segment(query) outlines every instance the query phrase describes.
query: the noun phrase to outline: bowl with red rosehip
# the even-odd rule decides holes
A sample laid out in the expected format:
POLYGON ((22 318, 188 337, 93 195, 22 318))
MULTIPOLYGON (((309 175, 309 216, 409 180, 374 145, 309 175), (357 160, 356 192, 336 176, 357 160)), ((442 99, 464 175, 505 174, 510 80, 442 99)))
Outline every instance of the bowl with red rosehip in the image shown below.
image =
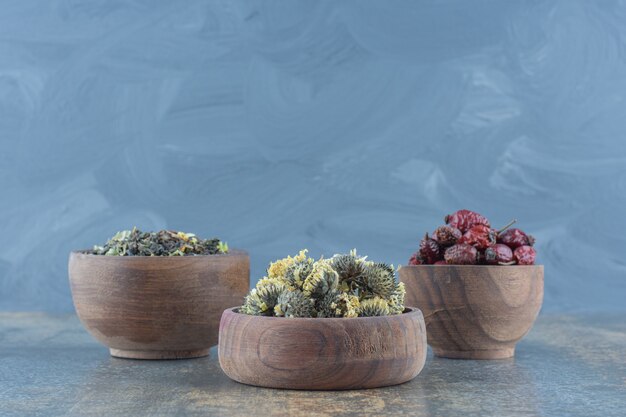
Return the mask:
POLYGON ((427 329, 427 340, 436 356, 463 359, 502 359, 514 356, 515 346, 530 330, 541 308, 543 297, 544 272, 542 265, 535 265, 536 251, 534 247, 535 239, 521 229, 512 227, 516 220, 499 229, 492 228, 490 221, 481 214, 468 210, 459 210, 444 217, 445 224, 436 228, 432 234, 427 233, 420 242, 418 249, 409 259, 408 265, 400 268, 399 275, 406 288, 406 303, 417 307, 423 311, 427 329))

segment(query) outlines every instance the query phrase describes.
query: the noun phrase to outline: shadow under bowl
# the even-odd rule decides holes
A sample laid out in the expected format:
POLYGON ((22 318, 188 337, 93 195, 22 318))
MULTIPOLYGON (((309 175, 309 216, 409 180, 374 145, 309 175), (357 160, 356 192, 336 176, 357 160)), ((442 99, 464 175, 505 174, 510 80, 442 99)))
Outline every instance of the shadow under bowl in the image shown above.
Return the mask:
POLYGON ((255 316, 238 313, 238 307, 225 310, 221 318, 218 351, 220 366, 231 379, 245 384, 275 388, 313 390, 339 390, 381 387, 403 383, 413 379, 423 368, 427 353, 425 326, 422 313, 418 309, 407 307, 404 314, 376 317, 340 318, 294 318, 255 316))
POLYGON ((249 290, 249 258, 247 252, 231 249, 228 254, 170 257, 123 256, 109 256, 88 254, 84 251, 71 252, 69 259, 69 279, 74 305, 79 318, 89 333, 109 348, 112 356, 136 359, 171 359, 201 357, 209 354, 209 348, 217 343, 220 317, 224 309, 241 302, 249 290))
POLYGON ((399 273, 400 281, 404 283, 406 288, 405 303, 419 307, 424 314, 427 331, 427 340, 436 356, 463 359, 500 359, 513 357, 516 343, 526 335, 531 328, 541 308, 543 299, 544 279, 544 269, 542 265, 518 266, 444 265, 401 266, 399 273))

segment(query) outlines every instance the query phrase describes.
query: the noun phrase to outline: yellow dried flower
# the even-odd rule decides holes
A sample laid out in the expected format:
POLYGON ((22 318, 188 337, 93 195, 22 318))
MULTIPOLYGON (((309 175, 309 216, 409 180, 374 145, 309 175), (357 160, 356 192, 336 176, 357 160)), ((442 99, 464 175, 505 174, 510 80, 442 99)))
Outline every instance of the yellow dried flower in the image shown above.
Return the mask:
POLYGON ((278 260, 270 264, 267 270, 268 277, 273 278, 280 278, 280 279, 284 278, 285 273, 290 263, 289 263, 288 259, 281 259, 283 260, 278 260))
POLYGON ((307 260, 312 258, 307 258, 308 249, 304 249, 300 251, 299 254, 294 257, 294 261, 297 262, 303 262, 307 260))
POLYGON ((339 303, 337 311, 338 312, 337 316, 342 316, 348 318, 353 317, 357 317, 359 314, 360 301, 357 296, 343 293, 341 293, 339 297, 339 303))
POLYGON ((304 249, 299 252, 299 254, 292 258, 291 256, 278 260, 270 264, 267 271, 268 277, 273 278, 280 278, 284 279, 287 272, 288 268, 298 262, 303 262, 307 260, 307 255, 308 250, 304 249))

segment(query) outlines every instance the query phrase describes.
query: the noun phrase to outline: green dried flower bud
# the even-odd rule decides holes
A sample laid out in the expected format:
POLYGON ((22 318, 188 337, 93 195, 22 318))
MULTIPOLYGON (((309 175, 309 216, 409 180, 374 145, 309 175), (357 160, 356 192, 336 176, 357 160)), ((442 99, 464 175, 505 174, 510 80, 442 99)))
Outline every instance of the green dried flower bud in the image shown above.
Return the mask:
POLYGON ((382 263, 368 263, 364 269, 360 282, 363 288, 367 292, 385 299, 391 297, 395 289, 396 285, 393 266, 382 263))
POLYGON ((286 317, 311 317, 314 315, 315 311, 313 307, 314 300, 307 297, 299 290, 286 290, 281 293, 274 308, 274 314, 279 317, 283 316, 286 317))
POLYGON ((353 295, 349 295, 337 289, 336 290, 330 291, 317 301, 315 308, 317 312, 317 317, 327 318, 328 317, 357 317, 356 307, 358 306, 359 302, 358 297, 353 295))
POLYGON ((348 254, 341 254, 333 256, 330 261, 332 268, 338 273, 340 282, 341 284, 345 284, 344 287, 349 288, 352 282, 358 281, 361 277, 364 271, 366 257, 358 257, 355 248, 348 254))
POLYGON ((395 285, 394 290, 388 301, 389 305, 390 313, 393 314, 401 314, 405 308, 404 304, 404 300, 406 292, 404 283, 400 282, 395 285))
POLYGON ((365 317, 380 316, 389 315, 391 312, 387 301, 379 297, 375 297, 370 299, 362 300, 357 310, 359 316, 365 317))
POLYGON ((315 307, 317 314, 316 316, 321 318, 338 317, 337 312, 339 305, 341 292, 337 289, 329 291, 329 292, 317 300, 315 307))
POLYGON ((305 281, 312 272, 314 263, 313 259, 309 258, 303 261, 298 261, 287 267, 285 274, 285 279, 291 286, 295 288, 302 289, 305 281))
POLYGON ((288 286, 276 279, 270 278, 264 278, 258 282, 256 288, 254 289, 246 296, 244 304, 241 309, 241 313, 252 315, 273 315, 275 307, 281 294, 288 289, 288 286))

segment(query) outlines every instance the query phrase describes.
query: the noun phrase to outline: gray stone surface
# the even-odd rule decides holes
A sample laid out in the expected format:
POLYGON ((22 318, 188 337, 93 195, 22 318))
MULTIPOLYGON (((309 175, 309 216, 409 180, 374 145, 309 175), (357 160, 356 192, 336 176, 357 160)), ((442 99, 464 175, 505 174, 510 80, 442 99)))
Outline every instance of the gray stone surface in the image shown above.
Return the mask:
POLYGON ((61 415, 80 416, 103 415, 143 416, 154 415, 277 416, 347 416, 351 415, 380 416, 396 415, 425 416, 485 415, 506 416, 626 416, 626 315, 562 316, 541 316, 531 333, 519 344, 516 359, 496 361, 467 361, 440 359, 429 356, 424 371, 410 383, 390 388, 340 392, 311 392, 263 389, 239 384, 228 379, 220 370, 215 347, 208 358, 176 361, 136 361, 111 358, 107 351, 86 333, 75 316, 54 316, 32 313, 0 313, 0 416, 61 415))

